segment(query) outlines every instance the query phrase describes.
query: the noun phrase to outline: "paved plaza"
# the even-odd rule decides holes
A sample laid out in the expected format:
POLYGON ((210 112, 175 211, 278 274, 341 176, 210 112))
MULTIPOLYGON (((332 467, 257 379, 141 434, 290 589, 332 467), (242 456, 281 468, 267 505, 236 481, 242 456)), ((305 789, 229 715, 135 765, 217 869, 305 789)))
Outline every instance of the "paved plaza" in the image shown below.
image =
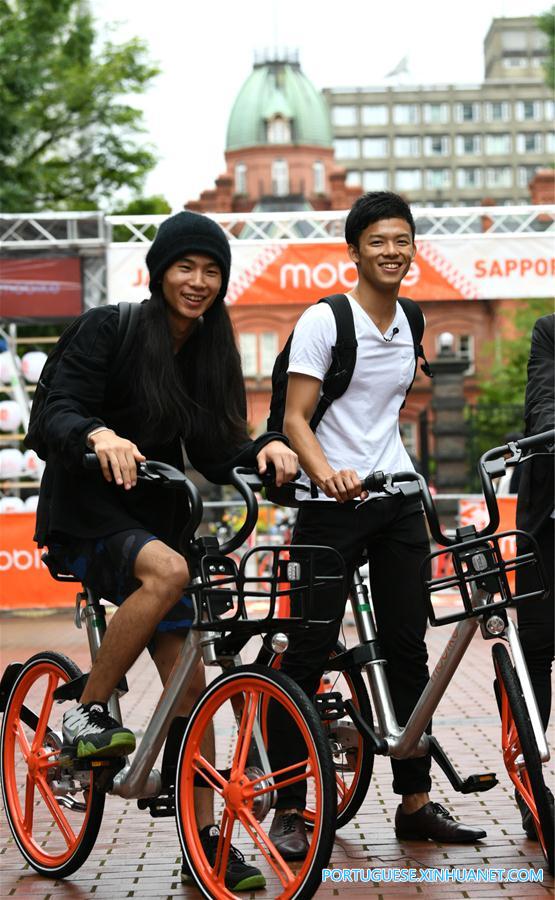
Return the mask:
MULTIPOLYGON (((466 823, 486 828, 487 838, 475 845, 457 846, 422 842, 398 843, 392 826, 397 802, 391 788, 390 762, 377 757, 370 792, 357 817, 337 834, 330 868, 411 868, 442 867, 543 868, 543 857, 537 843, 529 841, 522 831, 508 776, 503 768, 499 746, 499 720, 493 696, 490 648, 478 633, 434 720, 434 731, 463 776, 480 772, 496 772, 501 784, 488 793, 464 796, 455 793, 442 773, 434 766, 433 799, 443 803, 466 823)), ((180 853, 173 819, 151 819, 148 813, 139 811, 135 801, 108 798, 98 842, 82 868, 66 881, 52 881, 39 877, 27 866, 13 842, 3 814, 0 844, 0 897, 18 900, 118 900, 129 897, 167 899, 200 897, 198 890, 180 885, 180 853)), ((87 663, 86 635, 73 626, 73 614, 70 610, 48 614, 4 617, 0 621, 3 653, 2 668, 12 660, 22 661, 41 648, 61 650, 86 669, 87 663)), ((546 897, 553 894, 553 881, 545 871, 543 884, 384 884, 328 882, 319 889, 317 897, 331 897, 346 893, 353 896, 392 900, 415 897, 452 898, 503 898, 507 900, 546 897)), ((124 722, 141 736, 160 692, 153 664, 145 652, 129 674, 130 692, 123 700, 124 722)), ((438 658, 452 625, 427 631, 431 662, 438 658)), ((252 897, 269 899, 273 894, 262 890, 252 897)), ((346 627, 347 642, 354 642, 353 629, 346 627)), ((555 770, 550 762, 551 784, 555 770)))

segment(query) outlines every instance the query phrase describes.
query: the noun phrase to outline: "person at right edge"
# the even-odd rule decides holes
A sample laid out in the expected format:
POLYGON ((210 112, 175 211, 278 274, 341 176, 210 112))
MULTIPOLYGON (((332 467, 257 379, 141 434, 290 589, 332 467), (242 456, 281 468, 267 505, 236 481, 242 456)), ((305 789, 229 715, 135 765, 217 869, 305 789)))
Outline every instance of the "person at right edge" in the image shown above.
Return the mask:
MULTIPOLYGON (((344 300, 352 306, 358 348, 355 368, 347 391, 331 404, 314 434, 309 425, 331 357, 335 336, 334 318, 327 304, 314 304, 303 313, 295 329, 290 354, 284 429, 304 471, 300 481, 317 487, 317 496, 301 502, 292 544, 332 546, 344 559, 347 577, 341 587, 320 592, 316 619, 335 620, 332 624, 315 625, 292 637, 280 667, 313 697, 332 649, 336 644, 351 578, 365 548, 368 553, 370 577, 380 648, 388 663, 387 671, 396 717, 404 725, 428 680, 425 638, 427 612, 420 580, 420 565, 430 549, 420 500, 397 495, 356 504, 355 498, 367 499, 360 478, 374 470, 389 472, 414 469, 400 438, 399 413, 415 373, 414 345, 408 320, 397 299, 400 287, 415 255, 415 224, 409 207, 401 197, 389 192, 368 192, 356 201, 346 220, 345 236, 350 257, 358 269, 358 282, 344 300)), ((395 831, 398 839, 472 843, 486 836, 486 831, 457 822, 441 804, 429 801, 431 756, 392 761, 393 791, 402 798, 395 815, 395 831)), ((297 859, 306 854, 307 840, 302 812, 306 802, 299 783, 280 788, 270 837, 285 859, 297 859)), ((276 720, 270 723, 270 750, 273 770, 284 768, 302 758, 295 747, 295 736, 276 720)), ((327 573, 335 576, 337 564, 327 556, 327 573)))
MULTIPOLYGON (((517 528, 532 534, 538 542, 547 578, 548 594, 541 600, 533 599, 516 604, 519 633, 523 651, 545 732, 548 727, 551 703, 551 670, 554 657, 554 619, 554 536, 555 512, 554 468, 552 455, 539 454, 520 466, 521 474, 518 492, 516 520, 517 528)), ((533 435, 555 428, 555 313, 538 318, 532 332, 525 401, 525 435, 533 435)), ((516 571, 516 594, 533 591, 537 586, 534 573, 529 566, 516 571)), ((516 798, 521 812, 524 831, 530 839, 537 840, 531 813, 517 793, 516 798)), ((530 546, 518 546, 519 552, 525 552, 530 546)))

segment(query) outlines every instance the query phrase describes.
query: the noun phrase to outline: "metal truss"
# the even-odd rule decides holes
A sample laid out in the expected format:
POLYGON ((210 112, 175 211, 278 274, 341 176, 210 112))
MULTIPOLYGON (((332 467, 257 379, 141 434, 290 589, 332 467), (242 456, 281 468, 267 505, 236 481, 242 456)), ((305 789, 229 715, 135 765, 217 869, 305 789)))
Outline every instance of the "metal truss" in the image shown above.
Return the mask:
MULTIPOLYGON (((429 209, 417 208, 413 209, 418 237, 434 238, 502 234, 534 234, 555 231, 555 205, 538 205, 534 206, 462 207, 429 209)), ((231 241, 242 240, 270 240, 274 242, 303 241, 309 242, 334 241, 343 237, 346 211, 301 211, 283 212, 217 213, 210 216, 222 226, 231 241)), ((108 227, 120 226, 120 232, 126 229, 128 234, 127 243, 150 243, 149 226, 158 225, 166 216, 106 216, 108 227)))
POLYGON ((95 246, 104 247, 107 240, 106 218, 100 211, 91 212, 63 212, 15 214, 0 213, 0 247, 4 250, 71 249, 80 247, 95 246))

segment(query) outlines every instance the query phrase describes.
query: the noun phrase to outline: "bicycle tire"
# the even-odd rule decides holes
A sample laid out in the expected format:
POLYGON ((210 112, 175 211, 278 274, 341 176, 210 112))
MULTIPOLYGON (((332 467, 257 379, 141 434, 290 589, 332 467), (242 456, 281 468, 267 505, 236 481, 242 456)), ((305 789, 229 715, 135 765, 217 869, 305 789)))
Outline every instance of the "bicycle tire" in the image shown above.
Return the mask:
MULTIPOLYGON (((373 773, 374 753, 368 740, 356 732, 357 742, 356 755, 353 761, 352 755, 341 750, 332 754, 336 775, 336 782, 338 794, 336 829, 341 829, 356 815, 367 795, 373 773), (348 757, 354 776, 348 785, 340 773, 345 764, 344 756, 348 757)), ((355 668, 338 673, 345 678, 351 700, 366 722, 373 728, 373 717, 371 704, 361 672, 355 668)), ((267 659, 269 667, 275 668, 282 655, 270 654, 265 647, 259 655, 258 660, 267 659)), ((324 729, 330 743, 341 745, 341 741, 334 732, 335 727, 333 723, 324 723, 324 729)), ((304 815, 305 821, 308 827, 312 827, 312 810, 306 809, 304 815)), ((345 646, 339 641, 331 655, 335 656, 345 651, 345 646)), ((324 679, 328 674, 328 670, 324 670, 324 679)), ((329 672, 330 675, 337 675, 337 672, 329 672)), ((331 690, 338 688, 336 683, 331 690)))
MULTIPOLYGON (((258 846, 252 832, 265 844, 268 855, 260 854, 260 861, 280 892, 271 894, 283 900, 302 900, 312 897, 321 883, 322 871, 328 864, 332 852, 335 830, 336 790, 330 750, 315 709, 304 693, 291 679, 279 672, 255 664, 240 667, 221 675, 207 687, 197 701, 188 722, 179 753, 176 784, 176 813, 178 832, 185 860, 199 889, 210 900, 227 900, 236 896, 225 884, 222 873, 214 875, 218 857, 213 867, 204 854, 200 840, 194 805, 194 789, 200 777, 202 783, 214 788, 223 807, 221 819, 223 839, 219 842, 225 855, 225 837, 236 825, 242 828, 250 842, 249 857, 258 846), (250 739, 261 701, 267 697, 282 704, 302 733, 307 743, 308 773, 300 772, 303 778, 314 777, 314 787, 317 793, 317 819, 306 859, 292 866, 275 855, 275 848, 264 828, 269 808, 257 818, 253 812, 255 802, 271 796, 267 773, 256 774, 254 780, 246 773, 250 739), (227 703, 238 697, 244 702, 236 744, 233 737, 226 748, 222 728, 215 727, 220 739, 216 751, 231 762, 231 769, 211 768, 202 755, 201 746, 209 726, 227 703), (251 787, 258 782, 260 790, 251 787)), ((232 720, 226 731, 233 733, 236 721, 232 720)), ((219 870, 225 867, 225 856, 219 870)))
POLYGON ((0 736, 0 778, 6 815, 17 846, 30 865, 39 873, 50 878, 63 878, 75 872, 89 856, 96 840, 103 816, 105 794, 96 787, 92 770, 89 787, 68 792, 77 806, 70 810, 63 807, 52 791, 52 783, 61 770, 47 760, 60 754, 61 739, 55 727, 58 723, 52 695, 57 686, 80 676, 82 672, 74 662, 61 653, 45 651, 33 656, 24 663, 15 680, 6 703, 0 736), (74 799, 76 794, 82 794, 83 802, 74 799), (32 751, 34 756, 30 765, 27 757, 32 751))
POLYGON ((554 875, 554 830, 553 807, 544 781, 540 756, 520 684, 506 647, 498 642, 491 648, 497 680, 502 727, 502 748, 505 765, 510 778, 532 814, 539 841, 549 869, 550 874, 554 875))

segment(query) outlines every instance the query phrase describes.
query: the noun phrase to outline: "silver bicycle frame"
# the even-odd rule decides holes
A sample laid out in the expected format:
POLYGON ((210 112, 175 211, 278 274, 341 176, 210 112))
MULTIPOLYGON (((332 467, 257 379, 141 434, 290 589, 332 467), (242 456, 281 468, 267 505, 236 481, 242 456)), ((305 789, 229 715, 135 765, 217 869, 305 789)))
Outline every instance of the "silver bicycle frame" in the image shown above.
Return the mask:
MULTIPOLYGON (((385 668, 387 662, 383 659, 373 660, 364 666, 378 723, 377 733, 387 742, 387 755, 400 759, 425 755, 429 748, 428 736, 425 731, 468 647, 479 625, 478 618, 468 618, 457 623, 429 679, 404 728, 398 725, 391 698, 385 668)), ((501 637, 508 640, 530 718, 542 762, 549 761, 550 754, 534 694, 525 662, 516 626, 509 618, 507 627, 501 637)), ((361 642, 377 640, 376 628, 367 589, 358 570, 355 570, 351 598, 356 627, 361 642)), ((471 597, 472 607, 477 608, 487 604, 488 594, 474 587, 471 597)))
MULTIPOLYGON (((191 629, 186 636, 182 648, 145 732, 131 763, 125 765, 123 769, 115 775, 111 793, 127 799, 153 797, 160 795, 162 786, 161 775, 153 766, 166 738, 172 721, 175 716, 182 697, 193 677, 201 658, 206 666, 218 664, 213 645, 219 634, 191 629)), ((85 606, 77 611, 78 624, 85 622, 92 662, 96 659, 106 629, 104 616, 99 616, 97 602, 91 592, 87 590, 85 606)), ((259 725, 255 723, 253 731, 253 740, 265 771, 271 772, 271 768, 259 725)), ((120 722, 122 721, 118 695, 116 691, 109 700, 110 713, 120 722)), ((229 669, 241 664, 241 657, 237 655, 222 662, 222 667, 229 669)), ((233 709, 240 722, 240 712, 236 702, 233 709)))

